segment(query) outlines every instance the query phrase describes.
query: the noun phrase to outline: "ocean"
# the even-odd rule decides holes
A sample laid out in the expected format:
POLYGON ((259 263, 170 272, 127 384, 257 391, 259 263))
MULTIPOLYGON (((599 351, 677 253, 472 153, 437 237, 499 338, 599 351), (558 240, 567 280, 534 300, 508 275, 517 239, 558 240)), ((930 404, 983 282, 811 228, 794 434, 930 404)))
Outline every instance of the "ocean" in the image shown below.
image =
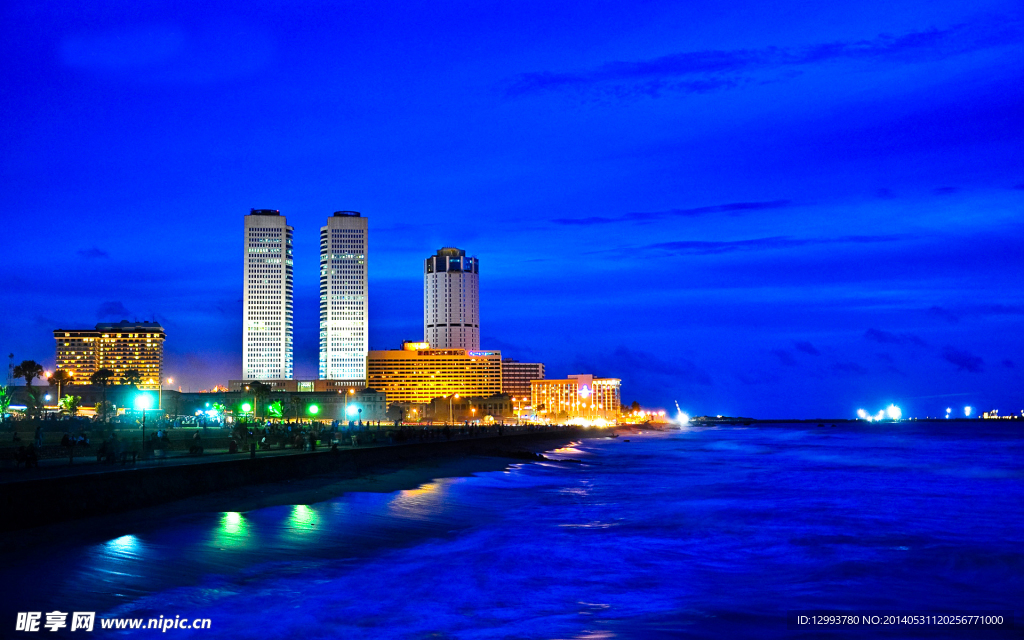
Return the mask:
MULTIPOLYGON (((167 638, 551 638, 1024 637, 1024 429, 1019 423, 972 421, 947 423, 848 424, 820 427, 802 424, 704 428, 585 440, 547 454, 552 462, 514 463, 506 470, 432 481, 415 489, 386 493, 351 493, 317 504, 271 507, 243 513, 192 514, 106 540, 79 540, 71 523, 65 545, 6 560, 1 571, 10 626, 19 611, 96 611, 97 617, 210 619, 208 630, 169 629, 167 638), (1014 630, 962 625, 881 625, 850 627, 792 627, 786 613, 812 611, 1014 615, 1014 630)), ((98 630, 97 635, 115 637, 157 632, 98 630)))

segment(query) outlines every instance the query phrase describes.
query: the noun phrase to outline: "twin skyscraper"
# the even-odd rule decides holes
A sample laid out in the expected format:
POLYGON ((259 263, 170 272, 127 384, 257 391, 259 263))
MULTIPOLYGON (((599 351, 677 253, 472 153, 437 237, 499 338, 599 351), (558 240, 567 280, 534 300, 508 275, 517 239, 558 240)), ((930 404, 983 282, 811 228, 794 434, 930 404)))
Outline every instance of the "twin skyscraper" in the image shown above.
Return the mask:
MULTIPOLYGON (((293 229, 279 210, 252 209, 245 219, 245 253, 243 315, 243 380, 289 380, 293 378, 293 229)), ((319 378, 357 382, 366 381, 368 343, 368 220, 355 211, 337 211, 320 230, 319 297, 319 378)), ((479 309, 478 260, 455 248, 444 248, 424 261, 424 340, 434 348, 479 349, 479 309)))

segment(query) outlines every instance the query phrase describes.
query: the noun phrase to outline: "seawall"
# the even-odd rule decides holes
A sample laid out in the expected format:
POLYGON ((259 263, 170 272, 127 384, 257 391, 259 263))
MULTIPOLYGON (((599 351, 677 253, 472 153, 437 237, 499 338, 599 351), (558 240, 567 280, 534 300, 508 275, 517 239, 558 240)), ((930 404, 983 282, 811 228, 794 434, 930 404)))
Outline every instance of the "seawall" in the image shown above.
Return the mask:
POLYGON ((560 431, 516 433, 504 436, 409 443, 332 451, 328 449, 291 455, 228 459, 191 465, 159 466, 142 466, 111 472, 18 481, 2 484, 4 516, 0 521, 1 532, 67 521, 85 517, 113 514, 238 487, 325 474, 353 477, 376 467, 413 462, 434 457, 453 457, 485 454, 494 450, 513 451, 549 441, 566 441, 586 437, 604 437, 611 432, 568 428, 560 431))

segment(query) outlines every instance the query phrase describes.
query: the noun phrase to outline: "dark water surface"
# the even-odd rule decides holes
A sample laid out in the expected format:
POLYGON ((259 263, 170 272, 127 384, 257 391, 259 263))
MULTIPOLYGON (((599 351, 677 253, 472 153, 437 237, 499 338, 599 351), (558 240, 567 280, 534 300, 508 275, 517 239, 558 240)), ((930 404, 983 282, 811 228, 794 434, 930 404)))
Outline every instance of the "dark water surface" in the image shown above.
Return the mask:
MULTIPOLYGON (((95 611, 102 616, 211 618, 211 630, 171 630, 162 636, 208 638, 537 638, 1024 637, 1024 429, 1011 423, 972 422, 948 424, 728 427, 585 441, 547 455, 584 462, 518 464, 506 471, 435 481, 416 489, 388 494, 355 493, 317 504, 267 508, 244 513, 198 514, 100 543, 79 543, 70 524, 66 546, 26 558, 6 558, 0 577, 6 589, 4 611, 95 611), (786 628, 785 612, 810 609, 983 612, 1012 611, 1018 623, 1014 631, 935 628, 803 632, 786 628)), ((154 636, 158 631, 98 631, 67 636, 154 636)), ((14 629, 14 613, 10 613, 4 627, 14 629)))

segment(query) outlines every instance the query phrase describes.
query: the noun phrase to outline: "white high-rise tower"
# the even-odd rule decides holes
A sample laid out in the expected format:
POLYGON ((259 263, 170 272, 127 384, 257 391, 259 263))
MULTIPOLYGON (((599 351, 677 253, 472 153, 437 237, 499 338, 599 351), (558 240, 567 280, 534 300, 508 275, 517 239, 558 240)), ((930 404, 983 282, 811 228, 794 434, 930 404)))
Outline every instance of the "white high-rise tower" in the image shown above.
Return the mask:
POLYGON ((278 210, 252 209, 245 219, 245 249, 243 319, 243 380, 288 379, 293 378, 293 278, 292 229, 278 210))
POLYGON ((337 211, 328 219, 327 225, 321 228, 320 255, 320 346, 319 379, 365 381, 368 346, 368 274, 367 270, 368 224, 358 211, 337 211))
POLYGON ((476 257, 467 257, 465 251, 456 248, 446 247, 426 259, 424 267, 424 339, 433 349, 454 348, 476 350, 480 349, 478 263, 476 257))

